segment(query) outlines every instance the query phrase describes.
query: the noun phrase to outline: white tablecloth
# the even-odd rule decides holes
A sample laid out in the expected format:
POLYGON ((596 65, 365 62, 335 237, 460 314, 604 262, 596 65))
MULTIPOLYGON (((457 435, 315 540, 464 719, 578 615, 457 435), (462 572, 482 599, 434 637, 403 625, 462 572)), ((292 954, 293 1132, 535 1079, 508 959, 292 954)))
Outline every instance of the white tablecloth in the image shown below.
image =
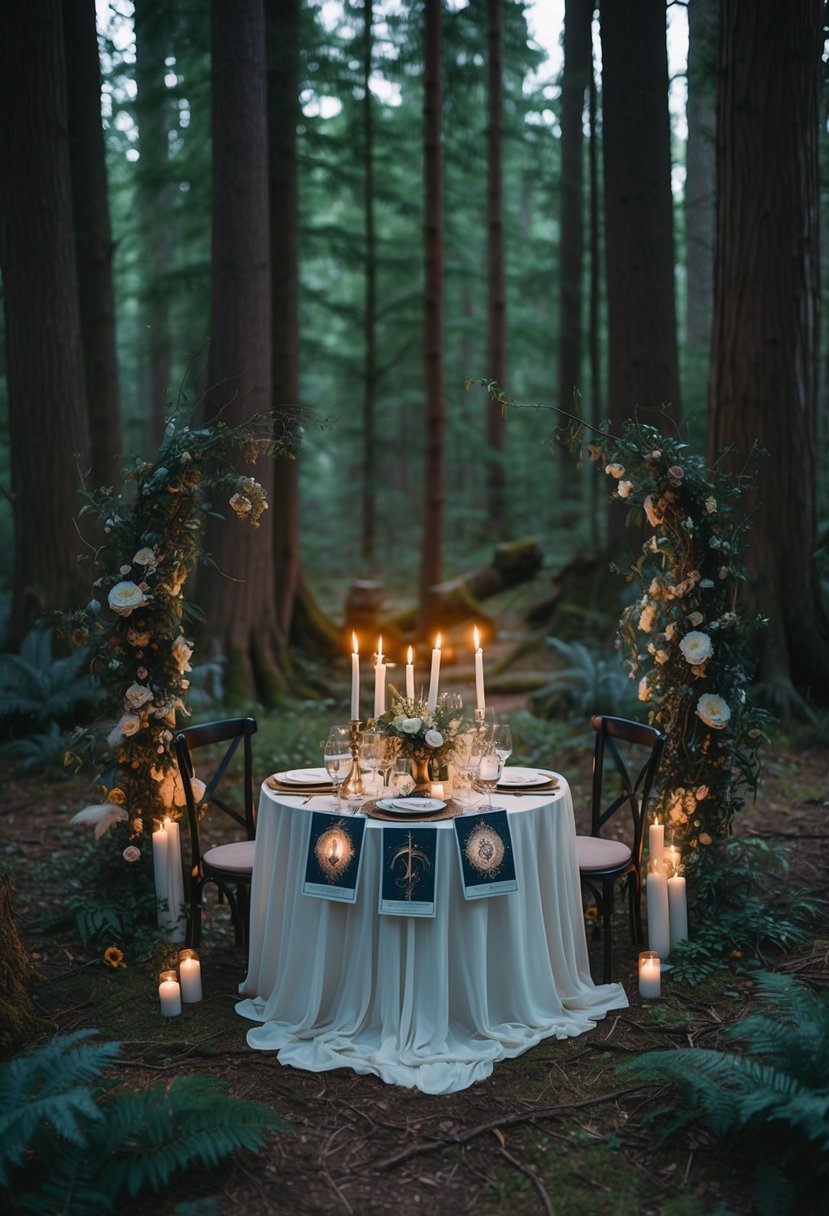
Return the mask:
POLYGON ((381 820, 367 820, 356 905, 338 903, 302 894, 312 810, 333 809, 332 798, 318 797, 307 803, 261 788, 252 888, 249 966, 237 1012, 261 1024, 249 1030, 246 1041, 253 1049, 278 1052, 281 1063, 316 1072, 343 1067, 435 1094, 461 1090, 491 1074, 495 1061, 522 1053, 548 1036, 563 1039, 591 1029, 609 1010, 628 1006, 621 984, 596 986, 590 976, 575 846, 575 830, 570 789, 562 778, 559 791, 534 797, 495 797, 508 811, 518 883, 516 892, 469 901, 464 898, 453 821, 437 821, 436 917, 419 918, 379 914, 381 820))

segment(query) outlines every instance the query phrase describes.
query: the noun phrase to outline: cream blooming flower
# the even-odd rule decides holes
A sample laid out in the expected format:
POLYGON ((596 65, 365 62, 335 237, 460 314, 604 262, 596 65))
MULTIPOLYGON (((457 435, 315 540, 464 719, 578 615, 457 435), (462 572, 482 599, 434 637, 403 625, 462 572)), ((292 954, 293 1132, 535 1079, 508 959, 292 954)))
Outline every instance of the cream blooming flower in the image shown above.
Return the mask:
POLYGON ((683 655, 689 664, 693 666, 698 666, 710 659, 713 653, 713 645, 709 636, 705 633, 694 630, 685 635, 679 643, 679 647, 683 655))
POLYGON ((706 693, 699 698, 695 712, 705 724, 711 728, 719 730, 726 727, 731 717, 731 711, 725 700, 718 694, 706 693))
POLYGON ((116 725, 107 737, 107 743, 111 746, 117 746, 124 737, 130 737, 137 733, 141 727, 141 723, 139 717, 131 713, 125 713, 121 717, 116 725))
POLYGON ((715 514, 717 510, 717 499, 713 496, 708 496, 705 501, 705 509, 707 514, 715 514))
POLYGON ((648 602, 639 616, 638 627, 642 632, 649 633, 653 631, 657 621, 657 612, 655 606, 648 602))
POLYGON ((431 729, 426 731, 424 738, 425 743, 432 748, 438 748, 442 746, 444 741, 443 736, 438 730, 431 729))
POLYGON ((251 513, 253 505, 249 498, 238 493, 236 493, 230 498, 229 504, 238 517, 243 518, 251 513))
POLYGON ((642 677, 639 682, 638 687, 638 699, 642 702, 646 702, 651 700, 652 694, 647 677, 642 677))
POLYGON ((124 699, 125 704, 128 709, 138 709, 145 705, 153 700, 153 693, 148 687, 139 684, 133 683, 126 691, 124 699))
POLYGON ((151 548, 147 547, 141 547, 135 554, 133 558, 133 564, 147 568, 148 572, 152 572, 157 564, 157 559, 155 551, 151 548))
POLYGON ((620 480, 617 487, 617 492, 620 498, 627 499, 633 491, 633 483, 629 480, 620 480))
POLYGON ((402 720, 401 729, 405 734, 414 735, 418 734, 422 727, 422 719, 418 717, 409 717, 402 720))
POLYGON ((136 609, 144 606, 148 603, 148 599, 143 591, 133 581, 123 581, 114 585, 111 589, 108 596, 108 604, 112 611, 121 616, 129 616, 136 609))
POLYGON ((618 480, 624 476, 625 469, 623 465, 616 463, 606 465, 605 469, 605 473, 613 477, 618 480))
POLYGON ((141 851, 137 846, 130 845, 125 847, 122 853, 124 860, 130 863, 133 863, 139 860, 141 856, 141 851))

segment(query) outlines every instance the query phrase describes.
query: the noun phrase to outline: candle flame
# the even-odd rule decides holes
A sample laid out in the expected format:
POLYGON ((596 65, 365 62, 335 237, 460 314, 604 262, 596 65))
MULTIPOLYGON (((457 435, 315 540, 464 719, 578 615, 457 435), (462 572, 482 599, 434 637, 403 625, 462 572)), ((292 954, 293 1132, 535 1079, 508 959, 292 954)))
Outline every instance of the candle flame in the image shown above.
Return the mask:
POLYGON ((479 631, 476 625, 473 629, 473 644, 476 650, 480 650, 480 638, 479 631))
POLYGON ((378 651, 377 658, 378 662, 382 662, 383 654, 382 639, 382 635, 379 635, 378 640, 378 651))
POLYGON ((407 662, 410 666, 413 662, 413 649, 409 645, 407 655, 407 662))
POLYGON ((435 647, 437 650, 441 650, 441 635, 442 634, 438 633, 436 638, 436 642, 435 647))
POLYGON ((353 651, 355 654, 358 653, 358 645, 356 633, 352 631, 352 639, 353 651))

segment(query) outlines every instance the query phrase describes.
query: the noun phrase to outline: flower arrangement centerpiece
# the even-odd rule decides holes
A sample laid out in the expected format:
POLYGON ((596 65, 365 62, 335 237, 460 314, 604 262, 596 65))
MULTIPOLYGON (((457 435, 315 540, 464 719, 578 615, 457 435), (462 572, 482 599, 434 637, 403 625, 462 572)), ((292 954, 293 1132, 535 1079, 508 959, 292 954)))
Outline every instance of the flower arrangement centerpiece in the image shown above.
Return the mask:
MULTIPOLYGON (((207 516, 223 498, 235 515, 256 528, 268 504, 262 484, 234 468, 238 458, 251 462, 291 447, 290 434, 274 439, 272 417, 262 414, 244 425, 228 426, 220 420, 198 427, 179 415, 171 417, 154 460, 135 459, 126 471, 123 488, 101 488, 88 493, 80 515, 97 514, 104 543, 92 551, 98 572, 89 604, 73 613, 63 614, 60 624, 76 645, 90 648, 90 675, 100 689, 102 730, 85 731, 69 761, 81 766, 82 740, 96 767, 94 803, 76 814, 72 822, 93 827, 96 841, 107 836, 107 865, 102 865, 101 888, 125 897, 120 867, 140 880, 153 907, 152 832, 164 818, 177 819, 186 801, 178 768, 170 746, 179 718, 189 714, 187 700, 194 644, 187 632, 189 609, 183 594, 186 581, 201 555, 207 516)), ((136 909, 113 908, 108 923, 115 934, 120 919, 123 942, 136 909)), ((203 795, 203 784, 193 779, 197 800, 203 795)))
POLYGON ((589 454, 611 480, 613 496, 628 508, 628 523, 646 525, 648 534, 628 578, 639 583, 641 592, 622 614, 617 637, 630 678, 637 680, 639 700, 647 706, 648 720, 668 737, 659 772, 660 790, 652 806, 669 834, 698 852, 729 833, 733 816, 743 805, 746 791, 755 789, 759 771, 759 751, 770 715, 752 704, 747 693, 753 673, 752 640, 765 621, 741 608, 738 591, 747 578, 743 561, 747 521, 736 518, 733 505, 750 479, 710 467, 679 441, 650 426, 632 420, 624 425, 620 438, 587 444, 589 454))
POLYGON ((374 722, 375 729, 387 738, 398 742, 398 755, 410 760, 415 785, 412 793, 428 793, 432 776, 436 776, 453 756, 462 724, 462 719, 457 708, 449 705, 444 697, 439 697, 433 710, 429 708, 427 700, 421 697, 407 698, 390 685, 390 708, 374 722))

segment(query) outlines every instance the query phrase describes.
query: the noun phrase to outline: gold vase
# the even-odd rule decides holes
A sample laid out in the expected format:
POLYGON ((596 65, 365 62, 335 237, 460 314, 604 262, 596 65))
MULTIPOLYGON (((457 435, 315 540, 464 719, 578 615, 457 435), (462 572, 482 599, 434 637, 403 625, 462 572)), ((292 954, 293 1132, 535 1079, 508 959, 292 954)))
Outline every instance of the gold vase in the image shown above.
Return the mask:
POLYGON ((431 791, 430 757, 413 755, 410 759, 411 773, 415 783, 413 794, 429 796, 431 791))

